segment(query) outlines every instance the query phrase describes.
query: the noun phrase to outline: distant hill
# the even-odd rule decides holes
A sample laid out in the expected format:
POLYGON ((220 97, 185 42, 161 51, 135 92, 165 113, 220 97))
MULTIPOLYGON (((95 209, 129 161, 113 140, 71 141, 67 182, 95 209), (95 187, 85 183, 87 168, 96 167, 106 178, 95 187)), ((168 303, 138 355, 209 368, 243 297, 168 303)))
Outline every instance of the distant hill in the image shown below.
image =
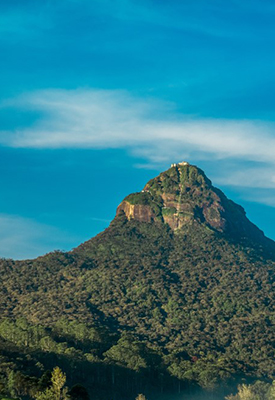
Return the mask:
POLYGON ((244 377, 270 379, 275 377, 274 338, 274 297, 275 243, 264 236, 263 232, 247 219, 244 209, 230 200, 218 189, 213 187, 211 182, 200 169, 187 163, 176 164, 147 183, 142 191, 127 196, 118 207, 116 217, 105 231, 68 253, 54 252, 33 260, 19 261, 1 260, 0 337, 2 360, 0 371, 5 386, 8 370, 39 376, 46 369, 59 365, 66 371, 71 384, 82 382, 96 398, 133 398, 138 393, 177 392, 195 384, 207 389, 244 377))

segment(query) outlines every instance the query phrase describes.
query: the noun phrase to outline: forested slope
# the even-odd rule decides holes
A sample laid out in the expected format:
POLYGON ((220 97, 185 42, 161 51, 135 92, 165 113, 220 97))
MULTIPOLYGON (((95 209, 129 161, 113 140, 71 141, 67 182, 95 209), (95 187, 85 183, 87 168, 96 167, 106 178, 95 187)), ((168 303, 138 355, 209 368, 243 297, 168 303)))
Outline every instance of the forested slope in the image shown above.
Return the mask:
POLYGON ((186 164, 174 166, 149 182, 142 192, 130 195, 119 205, 115 219, 105 231, 68 253, 54 252, 34 260, 19 261, 2 260, 0 264, 1 287, 0 308, 0 346, 2 353, 1 372, 5 392, 10 371, 15 370, 40 377, 45 369, 60 365, 67 373, 70 385, 81 381, 95 397, 105 398, 116 393, 121 397, 133 396, 141 391, 177 391, 195 382, 205 388, 211 388, 220 383, 230 382, 241 377, 272 379, 275 374, 274 339, 274 296, 275 244, 247 219, 242 208, 226 198, 197 167, 186 164))

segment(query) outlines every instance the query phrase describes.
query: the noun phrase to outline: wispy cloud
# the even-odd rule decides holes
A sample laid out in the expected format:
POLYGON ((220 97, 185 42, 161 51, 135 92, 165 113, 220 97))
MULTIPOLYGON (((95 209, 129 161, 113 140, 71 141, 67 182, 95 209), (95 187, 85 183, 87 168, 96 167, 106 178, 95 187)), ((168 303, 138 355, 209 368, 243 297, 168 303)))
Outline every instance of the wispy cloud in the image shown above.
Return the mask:
POLYGON ((59 247, 61 243, 65 243, 67 239, 72 245, 75 238, 70 238, 65 233, 54 227, 44 224, 39 223, 31 219, 21 217, 16 215, 0 214, 0 257, 5 257, 18 259, 33 258, 42 255, 59 247))
POLYGON ((113 220, 109 219, 107 219, 94 217, 90 217, 89 220, 96 221, 100 222, 109 223, 113 220))
MULTIPOLYGON (((264 167, 260 165, 261 166, 251 168, 250 166, 246 168, 234 171, 234 175, 227 177, 228 178, 223 177, 220 181, 225 185, 232 186, 251 187, 255 188, 275 189, 275 165, 272 167, 268 166, 264 167)), ((219 179, 216 181, 219 182, 219 179)))
POLYGON ((264 195, 260 193, 253 193, 248 196, 247 195, 247 199, 251 201, 252 200, 255 202, 260 203, 273 207, 275 207, 275 190, 270 191, 264 195))
POLYGON ((2 103, 1 108, 10 107, 16 109, 29 111, 34 110, 40 113, 40 118, 31 126, 27 126, 23 129, 1 132, 0 143, 6 146, 21 148, 124 148, 136 156, 142 157, 150 164, 162 165, 173 160, 189 159, 204 160, 235 160, 236 164, 245 160, 253 164, 240 170, 235 170, 226 180, 217 171, 217 176, 224 180, 224 184, 271 188, 275 187, 275 176, 273 172, 275 165, 274 153, 275 143, 275 123, 260 121, 213 119, 202 119, 179 114, 171 104, 150 99, 144 100, 131 97, 128 93, 121 91, 83 89, 81 90, 49 90, 30 93, 2 103))

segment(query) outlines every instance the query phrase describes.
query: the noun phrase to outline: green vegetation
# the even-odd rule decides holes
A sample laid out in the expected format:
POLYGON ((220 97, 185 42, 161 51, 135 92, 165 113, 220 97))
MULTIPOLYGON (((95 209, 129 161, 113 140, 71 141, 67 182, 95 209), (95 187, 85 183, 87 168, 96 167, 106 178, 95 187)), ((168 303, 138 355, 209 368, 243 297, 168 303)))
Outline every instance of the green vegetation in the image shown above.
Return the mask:
POLYGON ((55 367, 52 373, 51 380, 51 386, 44 391, 43 392, 39 392, 35 395, 35 399, 38 400, 69 400, 70 398, 68 394, 68 390, 69 389, 64 386, 66 382, 66 376, 61 370, 59 367, 55 367))
MULTIPOLYGON (((37 400, 69 400, 68 388, 64 387, 66 380, 66 376, 59 367, 55 367, 52 372, 46 371, 39 379, 35 377, 24 374, 18 371, 16 372, 10 369, 3 376, 3 370, 1 376, 1 393, 5 395, 0 400, 9 400, 21 398, 31 398, 37 400)), ((82 400, 88 400, 88 396, 82 400)))
POLYGON ((177 211, 175 207, 167 207, 162 209, 162 214, 165 216, 169 216, 174 215, 177 211))
POLYGON ((125 199, 126 202, 127 200, 130 204, 134 205, 138 204, 143 205, 151 205, 152 203, 152 196, 147 192, 138 192, 140 193, 135 193, 128 195, 125 199))
MULTIPOLYGON (((211 187, 211 182, 197 169, 190 169, 185 178, 188 184, 179 187, 179 169, 171 168, 146 186, 148 191, 126 197, 131 204, 154 205, 171 216, 175 210, 172 204, 163 209, 163 189, 181 193, 187 207, 180 213, 190 216, 192 223, 175 232, 166 224, 157 222, 145 223, 134 219, 128 220, 123 212, 118 214, 107 230, 67 254, 58 251, 36 259, 23 261, 0 260, 1 284, 0 309, 0 392, 3 396, 24 397, 44 396, 53 384, 47 371, 59 365, 66 374, 71 397, 87 399, 87 389, 91 398, 102 399, 112 398, 133 399, 141 392, 149 398, 148 393, 174 392, 196 385, 213 391, 217 386, 231 384, 243 378, 249 379, 262 378, 268 385, 275 376, 274 337, 274 312, 275 244, 267 239, 247 220, 242 219, 241 230, 246 223, 246 236, 236 234, 239 213, 244 218, 242 208, 229 201, 211 187), (190 209, 204 202, 207 196, 214 201, 226 204, 226 222, 235 220, 235 230, 219 231, 208 226, 201 217, 191 213, 190 209)), ((168 194, 165 198, 172 203, 176 199, 168 194)), ((213 209, 208 217, 217 219, 213 209)), ((182 166, 182 174, 189 170, 182 166)), ((66 399, 66 390, 62 395, 66 399)))
POLYGON ((275 398, 275 381, 274 381, 270 384, 261 381, 257 381, 253 384, 248 385, 244 384, 243 384, 238 387, 238 393, 235 395, 231 395, 225 398, 228 400, 274 400, 275 398))

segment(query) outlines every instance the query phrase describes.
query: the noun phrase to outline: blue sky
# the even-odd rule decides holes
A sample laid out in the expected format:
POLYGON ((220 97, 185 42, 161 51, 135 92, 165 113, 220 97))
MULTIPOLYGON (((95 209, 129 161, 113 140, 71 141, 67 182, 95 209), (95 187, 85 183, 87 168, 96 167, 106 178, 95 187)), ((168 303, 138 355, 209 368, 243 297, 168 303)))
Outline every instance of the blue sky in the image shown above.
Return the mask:
POLYGON ((231 198, 244 206, 250 219, 275 240, 275 52, 275 5, 273 1, 206 1, 60 0, 42 2, 31 0, 3 0, 0 4, 0 173, 1 186, 0 207, 0 257, 31 258, 55 249, 69 250, 107 227, 119 203, 128 193, 141 190, 147 181, 174 162, 186 160, 201 167, 214 182, 231 198))

